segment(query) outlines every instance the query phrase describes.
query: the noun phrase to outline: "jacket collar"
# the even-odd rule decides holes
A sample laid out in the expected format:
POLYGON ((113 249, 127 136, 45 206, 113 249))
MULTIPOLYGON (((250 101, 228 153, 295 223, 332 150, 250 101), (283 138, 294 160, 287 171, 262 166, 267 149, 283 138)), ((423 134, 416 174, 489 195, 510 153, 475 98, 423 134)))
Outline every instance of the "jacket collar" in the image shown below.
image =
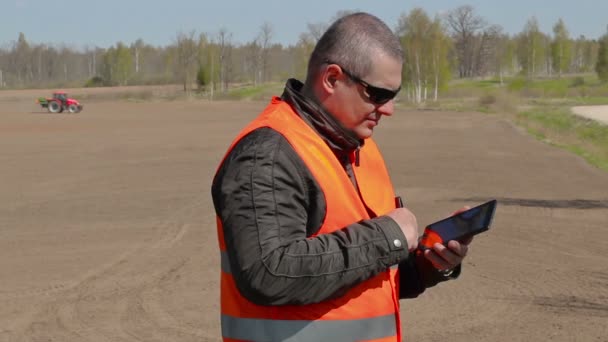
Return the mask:
POLYGON ((364 141, 358 138, 354 132, 347 129, 342 125, 329 113, 312 99, 305 96, 302 92, 303 83, 295 79, 289 79, 286 84, 281 98, 290 105, 299 116, 313 128, 336 154, 347 154, 361 147, 364 141))

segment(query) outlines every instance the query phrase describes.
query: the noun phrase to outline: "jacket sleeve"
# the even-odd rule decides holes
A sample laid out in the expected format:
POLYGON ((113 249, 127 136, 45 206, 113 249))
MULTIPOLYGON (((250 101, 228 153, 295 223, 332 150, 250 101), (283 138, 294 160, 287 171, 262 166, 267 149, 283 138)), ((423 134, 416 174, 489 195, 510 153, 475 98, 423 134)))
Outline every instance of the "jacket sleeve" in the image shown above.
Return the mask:
POLYGON ((338 296, 355 285, 407 259, 409 255, 405 238, 398 226, 391 218, 384 216, 357 222, 333 233, 316 235, 325 214, 325 201, 319 188, 302 161, 284 137, 270 128, 261 128, 244 137, 226 157, 213 182, 212 193, 216 212, 222 222, 230 272, 243 296, 254 303, 262 305, 311 304, 338 296), (393 242, 396 238, 404 242, 396 247, 393 242))
POLYGON ((460 275, 461 269, 461 264, 454 268, 450 275, 444 275, 435 268, 430 261, 425 258, 422 253, 417 253, 413 252, 409 258, 399 264, 400 289, 399 293, 400 299, 411 298, 415 298, 422 294, 426 289, 434 286, 441 282, 456 278, 460 275))

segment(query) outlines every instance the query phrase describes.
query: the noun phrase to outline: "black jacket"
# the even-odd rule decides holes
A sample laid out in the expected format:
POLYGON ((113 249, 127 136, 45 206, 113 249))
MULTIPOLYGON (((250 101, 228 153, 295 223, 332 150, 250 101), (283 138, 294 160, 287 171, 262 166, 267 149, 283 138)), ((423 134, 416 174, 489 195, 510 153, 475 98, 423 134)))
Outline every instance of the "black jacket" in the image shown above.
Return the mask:
MULTIPOLYGON (((226 157, 213 182, 212 193, 216 213, 222 221, 230 270, 240 291, 249 301, 262 305, 309 304, 339 296, 355 285, 398 264, 400 271, 400 298, 416 297, 427 288, 447 279, 442 275, 423 257, 408 252, 405 238, 396 222, 385 215, 354 223, 330 234, 324 234, 311 238, 321 227, 325 214, 325 198, 319 186, 306 166, 283 136, 270 128, 260 128, 245 136, 226 157), (395 239, 402 242, 399 247, 395 247, 395 239)), ((356 187, 352 168, 357 166, 348 157, 363 144, 352 132, 346 130, 320 107, 300 93, 302 83, 292 79, 287 82, 282 98, 326 141, 341 162, 356 187)))

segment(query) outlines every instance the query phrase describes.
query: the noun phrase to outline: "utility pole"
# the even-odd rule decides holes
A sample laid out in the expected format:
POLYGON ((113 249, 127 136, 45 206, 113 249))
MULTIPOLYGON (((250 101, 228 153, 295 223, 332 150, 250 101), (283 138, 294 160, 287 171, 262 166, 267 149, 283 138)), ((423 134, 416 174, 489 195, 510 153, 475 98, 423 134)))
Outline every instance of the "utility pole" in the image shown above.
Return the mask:
POLYGON ((2 70, 0 68, 0 88, 3 88, 4 87, 3 78, 2 70))

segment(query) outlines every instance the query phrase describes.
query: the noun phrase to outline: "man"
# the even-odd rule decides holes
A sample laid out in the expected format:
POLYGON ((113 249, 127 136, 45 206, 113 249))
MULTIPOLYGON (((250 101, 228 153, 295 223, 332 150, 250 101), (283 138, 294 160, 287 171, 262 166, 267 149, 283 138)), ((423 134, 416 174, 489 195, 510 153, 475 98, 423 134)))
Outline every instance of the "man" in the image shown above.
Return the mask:
POLYGON ((416 297, 427 288, 458 275, 469 242, 450 241, 447 248, 439 244, 423 253, 416 252, 419 234, 416 218, 407 208, 396 207, 394 191, 382 157, 371 136, 382 115, 391 116, 394 110, 394 98, 401 87, 402 51, 399 40, 381 20, 367 13, 356 13, 337 20, 319 40, 309 60, 307 78, 304 84, 294 79, 288 80, 282 98, 273 98, 267 108, 236 137, 219 167, 212 186, 212 193, 218 220, 218 234, 221 253, 221 312, 222 334, 225 340, 280 341, 350 341, 361 340, 400 341, 399 299, 416 297))

